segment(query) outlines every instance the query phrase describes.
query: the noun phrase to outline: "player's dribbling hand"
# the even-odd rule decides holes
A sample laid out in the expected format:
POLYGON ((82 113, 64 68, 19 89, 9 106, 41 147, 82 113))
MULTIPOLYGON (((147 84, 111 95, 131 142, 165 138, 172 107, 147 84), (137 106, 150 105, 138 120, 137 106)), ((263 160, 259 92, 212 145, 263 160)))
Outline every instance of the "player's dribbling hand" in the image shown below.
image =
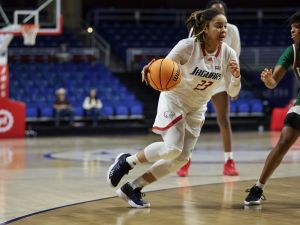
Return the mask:
POLYGON ((148 64, 144 66, 141 73, 142 75, 142 82, 145 82, 148 86, 149 81, 148 83, 148 74, 150 65, 156 60, 154 59, 152 59, 148 64))
POLYGON ((239 78, 240 76, 240 68, 237 62, 236 61, 236 60, 231 59, 229 62, 229 68, 231 73, 235 78, 239 78))

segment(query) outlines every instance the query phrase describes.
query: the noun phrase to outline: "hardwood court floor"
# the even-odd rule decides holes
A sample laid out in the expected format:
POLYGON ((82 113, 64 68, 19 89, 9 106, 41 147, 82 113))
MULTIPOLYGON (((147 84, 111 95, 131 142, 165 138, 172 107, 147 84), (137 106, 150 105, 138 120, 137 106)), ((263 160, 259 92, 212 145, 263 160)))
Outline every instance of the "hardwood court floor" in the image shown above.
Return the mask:
MULTIPOLYGON (((299 180, 300 172, 300 146, 299 141, 295 144, 266 187, 265 192, 267 199, 262 206, 244 208, 243 201, 246 195, 244 191, 256 181, 262 168, 265 157, 278 138, 279 133, 270 133, 244 132, 234 134, 234 153, 241 176, 237 177, 222 176, 223 159, 222 146, 219 133, 203 133, 200 138, 193 154, 193 160, 189 178, 180 178, 173 174, 166 178, 145 188, 146 197, 151 203, 151 209, 133 209, 128 207, 127 203, 116 197, 115 190, 109 187, 106 182, 106 172, 114 157, 120 152, 136 152, 151 142, 160 140, 159 136, 150 135, 130 136, 109 136, 85 138, 80 137, 66 138, 43 138, 19 140, 1 140, 0 145, 0 225, 5 224, 76 224, 110 224, 116 225, 131 224, 170 224, 174 225, 239 224, 298 224, 300 220, 300 184, 299 180)), ((147 169, 149 165, 143 165, 135 168, 122 182, 133 179, 147 169)))
POLYGON ((99 224, 109 224, 124 225, 128 224, 137 225, 147 225, 159 224, 186 225, 219 224, 225 225, 240 224, 280 225, 285 224, 299 224, 300 218, 300 203, 299 190, 300 186, 299 177, 295 178, 289 178, 275 179, 271 181, 272 189, 268 192, 269 202, 260 206, 244 207, 241 203, 245 195, 243 191, 244 186, 251 185, 251 182, 229 182, 222 184, 216 184, 164 190, 151 192, 147 194, 147 199, 151 201, 153 205, 152 208, 144 209, 134 209, 129 207, 116 198, 112 198, 79 204, 52 210, 28 217, 12 223, 16 225, 43 224, 47 225, 66 224, 73 224, 75 225, 88 224, 94 225, 99 224))

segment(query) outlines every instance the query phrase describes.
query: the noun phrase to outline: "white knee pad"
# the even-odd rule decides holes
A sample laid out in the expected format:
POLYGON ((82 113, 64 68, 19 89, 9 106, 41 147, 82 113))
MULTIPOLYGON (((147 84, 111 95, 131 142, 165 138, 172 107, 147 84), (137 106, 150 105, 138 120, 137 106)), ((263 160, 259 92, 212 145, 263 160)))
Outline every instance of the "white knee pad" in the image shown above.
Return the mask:
POLYGON ((164 148, 161 148, 159 152, 160 157, 163 159, 168 160, 172 160, 176 158, 181 154, 182 150, 182 149, 179 148, 173 144, 171 144, 165 143, 164 148))
POLYGON ((176 160, 181 161, 187 162, 190 158, 191 157, 191 153, 192 151, 191 150, 187 151, 183 150, 181 154, 176 158, 176 160))
POLYGON ((177 159, 171 160, 166 160, 162 159, 153 164, 149 170, 149 171, 157 180, 167 175, 176 171, 181 167, 186 164, 188 160, 181 160, 177 159))

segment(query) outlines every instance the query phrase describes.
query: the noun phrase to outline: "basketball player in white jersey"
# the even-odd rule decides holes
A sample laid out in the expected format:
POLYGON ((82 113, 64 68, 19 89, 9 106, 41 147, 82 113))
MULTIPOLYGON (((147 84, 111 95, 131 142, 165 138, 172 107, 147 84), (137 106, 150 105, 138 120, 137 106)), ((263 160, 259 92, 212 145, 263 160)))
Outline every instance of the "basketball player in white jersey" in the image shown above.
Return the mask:
MULTIPOLYGON (((139 208, 150 207, 150 203, 142 199, 143 194, 141 192, 142 188, 156 181, 169 174, 174 172, 188 161, 192 150, 195 146, 205 119, 205 113, 207 109, 207 104, 216 89, 223 85, 228 94, 233 97, 238 95, 241 86, 240 79, 240 70, 237 57, 235 51, 223 42, 226 36, 227 30, 227 20, 224 14, 220 11, 216 9, 206 9, 208 10, 194 12, 187 21, 188 28, 194 27, 195 34, 194 37, 181 40, 171 51, 166 57, 173 60, 180 66, 183 76, 181 83, 171 91, 161 92, 158 104, 157 114, 153 128, 154 132, 162 135, 163 141, 150 144, 143 150, 133 155, 121 153, 107 171, 107 181, 111 186, 116 187, 125 174, 139 164, 153 162, 154 164, 142 175, 133 181, 125 183, 121 188, 117 190, 117 194, 126 201, 133 207, 139 208), (221 82, 224 77, 225 82, 221 82)), ((142 74, 143 80, 147 82, 147 76, 149 67, 153 60, 148 65, 143 68, 142 74)))
MULTIPOLYGON (((230 119, 230 103, 228 95, 226 92, 225 85, 220 85, 220 87, 214 91, 214 94, 211 99, 216 112, 217 120, 220 130, 223 142, 224 150, 224 157, 225 161, 223 169, 223 175, 234 176, 240 175, 235 166, 235 163, 233 159, 232 144, 232 133, 230 119)), ((241 48, 240 38, 238 29, 234 24, 227 23, 227 35, 224 42, 234 49, 239 59, 241 48)), ((207 3, 207 8, 215 8, 221 10, 225 15, 227 8, 225 2, 218 0, 212 0, 207 3)), ((191 161, 190 159, 187 164, 180 168, 177 172, 178 176, 184 177, 188 176, 189 169, 191 161)), ((193 33, 193 29, 191 29, 189 35, 190 37, 194 35, 193 33)))

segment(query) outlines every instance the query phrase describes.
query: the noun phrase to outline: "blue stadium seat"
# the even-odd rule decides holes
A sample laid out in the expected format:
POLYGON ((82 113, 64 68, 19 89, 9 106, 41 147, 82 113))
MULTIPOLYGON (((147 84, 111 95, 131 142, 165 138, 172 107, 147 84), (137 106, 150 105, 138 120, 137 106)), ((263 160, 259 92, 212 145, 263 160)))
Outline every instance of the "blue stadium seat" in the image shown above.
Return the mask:
POLYGON ((74 116, 81 117, 84 115, 84 109, 80 106, 75 106, 73 107, 74 115, 74 116))
POLYGON ((263 113, 264 108, 263 103, 261 100, 252 100, 250 101, 251 107, 251 112, 252 114, 259 113, 263 113))
POLYGON ((241 101, 237 101, 237 113, 241 115, 244 114, 249 114, 250 112, 250 104, 246 101, 245 101, 239 100, 241 101))
POLYGON ((38 108, 30 106, 28 106, 30 107, 26 106, 26 117, 29 118, 34 118, 38 117, 38 108))
MULTIPOLYGON (((46 117, 53 117, 53 112, 52 105, 55 99, 55 90, 62 87, 67 88, 67 97, 74 107, 78 107, 75 111, 75 116, 83 116, 82 102, 92 88, 97 88, 99 97, 104 102, 103 115, 110 116, 114 115, 114 107, 121 105, 124 107, 118 107, 118 114, 127 116, 132 112, 127 107, 137 104, 139 104, 134 94, 128 91, 126 87, 104 66, 98 63, 93 65, 85 63, 75 64, 71 63, 63 64, 49 64, 45 63, 37 64, 11 64, 10 66, 14 72, 10 84, 10 93, 13 98, 23 101, 38 109, 40 113, 33 113, 32 109, 28 110, 28 115, 46 117)), ((140 113, 139 106, 132 110, 134 113, 140 113)))
POLYGON ((207 113, 211 113, 212 111, 213 106, 211 101, 209 101, 207 105, 207 113))
POLYGON ((233 114, 237 112, 237 105, 236 101, 231 101, 230 104, 230 113, 234 113, 233 114))
POLYGON ((52 107, 42 107, 44 108, 40 108, 41 117, 52 117, 55 115, 53 114, 54 112, 52 107))
POLYGON ((102 109, 101 114, 106 117, 113 116, 114 115, 114 111, 113 107, 108 105, 104 105, 104 107, 102 109))
POLYGON ((136 105, 132 105, 130 108, 130 112, 131 116, 142 116, 143 114, 143 108, 141 104, 134 104, 136 105))
POLYGON ((117 105, 116 108, 116 116, 128 116, 129 112, 128 107, 124 105, 117 105))

